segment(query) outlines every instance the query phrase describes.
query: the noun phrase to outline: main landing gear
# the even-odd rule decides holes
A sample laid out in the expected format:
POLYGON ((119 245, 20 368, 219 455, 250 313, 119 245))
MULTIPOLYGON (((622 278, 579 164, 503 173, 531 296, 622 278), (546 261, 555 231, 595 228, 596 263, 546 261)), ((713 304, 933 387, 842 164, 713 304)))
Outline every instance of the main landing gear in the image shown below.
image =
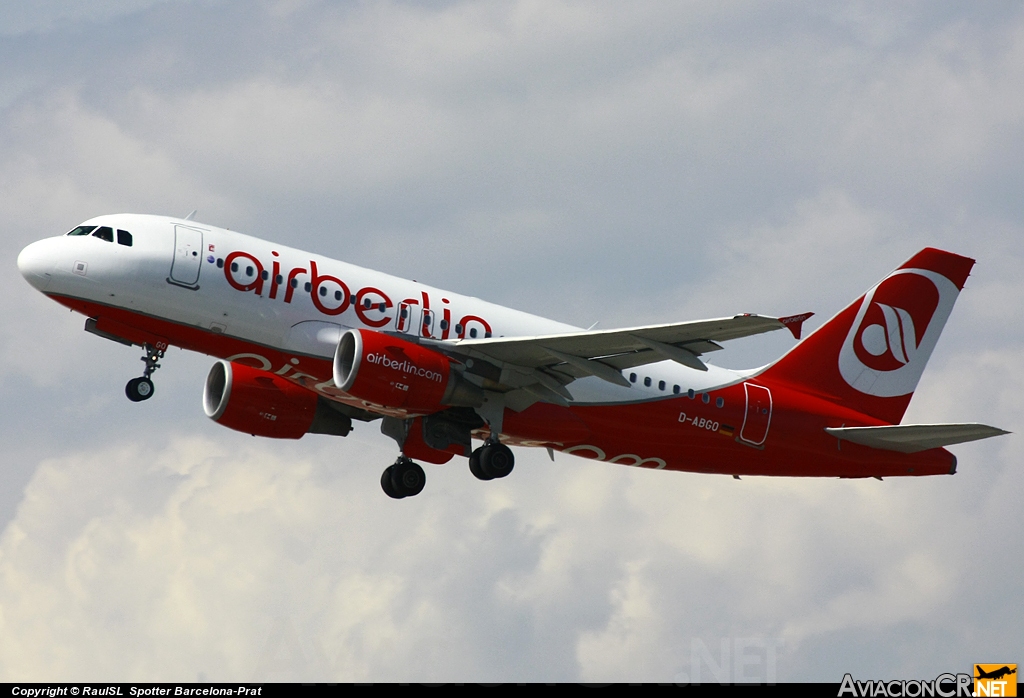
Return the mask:
POLYGON ((514 456, 510 448, 500 442, 499 437, 502 430, 502 425, 505 408, 503 394, 485 393, 486 397, 483 405, 475 410, 489 427, 490 434, 483 445, 472 452, 469 458, 469 466, 473 475, 480 480, 491 480, 505 477, 510 474, 514 466, 514 456))
POLYGON ((141 359, 146 365, 143 376, 129 381, 125 388, 126 395, 132 402, 140 402, 148 399, 154 394, 154 385, 150 377, 160 366, 159 361, 165 354, 164 350, 148 344, 144 346, 146 354, 141 359))
POLYGON ((426 477, 423 469, 415 462, 401 455, 394 464, 385 469, 381 477, 381 487, 390 498, 399 499, 417 495, 424 489, 426 477))
MULTIPOLYGON (((412 419, 401 419, 393 417, 384 417, 381 426, 382 433, 394 439, 402 451, 395 463, 384 470, 381 476, 381 487, 388 496, 395 499, 415 496, 423 490, 426 478, 423 469, 407 456, 407 441, 414 423, 412 419)), ((511 449, 499 441, 497 436, 500 432, 500 418, 503 408, 499 403, 497 412, 487 423, 490 427, 491 434, 482 446, 472 451, 469 456, 469 468, 473 475, 480 480, 502 479, 512 472, 515 460, 511 449)), ((424 441, 419 446, 443 451, 455 443, 463 453, 470 451, 471 432, 482 420, 473 421, 461 420, 449 413, 447 417, 443 414, 424 419, 419 437, 424 441), (437 419, 443 420, 439 425, 437 419)), ((452 456, 443 459, 430 462, 444 463, 452 456)), ((430 460, 425 454, 423 459, 430 460)))
MULTIPOLYGON (((426 477, 422 467, 407 457, 401 455, 395 463, 384 470, 381 477, 381 487, 390 498, 399 499, 417 495, 424 489, 426 477)), ((499 442, 488 442, 472 452, 469 458, 469 469, 475 477, 484 481, 506 477, 514 469, 514 455, 509 447, 499 442)))
POLYGON ((469 458, 469 468, 473 475, 481 480, 491 480, 505 477, 512 472, 514 465, 514 455, 509 447, 497 441, 489 441, 482 446, 473 451, 469 458))

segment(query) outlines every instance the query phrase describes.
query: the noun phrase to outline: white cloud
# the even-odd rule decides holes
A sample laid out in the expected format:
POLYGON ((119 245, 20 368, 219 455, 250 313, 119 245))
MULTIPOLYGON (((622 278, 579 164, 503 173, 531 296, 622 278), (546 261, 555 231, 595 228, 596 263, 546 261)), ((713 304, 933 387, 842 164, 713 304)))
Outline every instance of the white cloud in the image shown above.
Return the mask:
MULTIPOLYGON (((130 443, 41 463, 0 543, 0 673, 8 680, 193 680, 445 680, 525 677, 596 680, 671 679, 689 667, 691 639, 716 648, 720 637, 780 642, 780 677, 806 646, 839 631, 949 623, 970 579, 949 550, 960 550, 984 530, 983 522, 956 504, 958 484, 745 480, 624 469, 562 457, 552 466, 542 455, 522 452, 516 481, 480 484, 459 463, 429 470, 429 490, 415 500, 394 503, 378 492, 375 462, 385 462, 389 448, 358 441, 273 444, 228 434, 219 442, 178 436, 152 450, 130 443), (936 493, 958 513, 936 508, 936 493)), ((984 551, 973 558, 983 564, 999 551, 984 551)))

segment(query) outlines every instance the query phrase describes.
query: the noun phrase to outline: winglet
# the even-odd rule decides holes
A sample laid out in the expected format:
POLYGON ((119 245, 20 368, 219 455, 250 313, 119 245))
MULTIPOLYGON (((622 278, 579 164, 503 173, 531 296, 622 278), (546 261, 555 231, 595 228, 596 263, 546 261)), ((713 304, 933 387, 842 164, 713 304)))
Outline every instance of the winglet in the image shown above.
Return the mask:
POLYGON ((802 323, 813 316, 814 312, 807 312, 802 314, 778 318, 779 321, 790 330, 795 339, 799 340, 801 336, 802 323))

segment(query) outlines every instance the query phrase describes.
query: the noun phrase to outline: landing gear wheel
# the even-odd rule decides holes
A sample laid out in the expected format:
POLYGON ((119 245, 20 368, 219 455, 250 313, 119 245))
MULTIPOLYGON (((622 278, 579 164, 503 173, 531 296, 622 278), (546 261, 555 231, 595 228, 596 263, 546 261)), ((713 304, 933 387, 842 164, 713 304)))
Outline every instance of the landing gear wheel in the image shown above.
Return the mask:
POLYGON ((125 390, 127 398, 134 402, 140 402, 149 399, 154 394, 154 384, 149 378, 143 377, 130 380, 127 384, 125 390))
POLYGON ((388 496, 395 499, 399 499, 403 497, 394 487, 392 480, 392 474, 395 466, 390 466, 384 470, 381 477, 381 487, 388 496))
POLYGON ((499 442, 497 443, 487 443, 473 451, 469 458, 469 466, 473 475, 481 480, 488 480, 506 477, 514 469, 514 456, 510 448, 499 442))
POLYGON ((145 362, 146 366, 142 377, 130 380, 127 384, 125 390, 127 398, 134 402, 140 402, 149 399, 154 394, 154 385, 150 377, 160 366, 159 361, 165 354, 164 348, 157 348, 146 343, 144 347, 146 354, 141 360, 145 362))
POLYGON ((481 471, 490 478, 502 478, 511 473, 514 467, 514 455, 509 447, 499 442, 486 444, 480 451, 479 462, 481 471))
POLYGON ((480 456, 482 448, 475 449, 469 457, 469 468, 472 474, 478 479, 485 481, 492 479, 492 476, 485 474, 480 465, 480 456))
MULTIPOLYGON (((417 495, 424 489, 426 477, 423 469, 413 461, 403 457, 398 460, 395 464, 389 467, 391 484, 395 492, 400 497, 408 497, 417 495)), ((382 475, 382 486, 384 485, 382 475)))

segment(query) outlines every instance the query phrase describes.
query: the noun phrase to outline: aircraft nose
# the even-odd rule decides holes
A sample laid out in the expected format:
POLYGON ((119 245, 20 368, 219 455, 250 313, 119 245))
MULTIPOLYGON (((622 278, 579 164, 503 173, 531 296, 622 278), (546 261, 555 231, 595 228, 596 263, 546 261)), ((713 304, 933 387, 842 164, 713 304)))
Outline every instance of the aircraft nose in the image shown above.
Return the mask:
POLYGON ((56 258, 55 251, 51 240, 42 240, 31 244, 24 248, 19 255, 17 262, 20 273, 30 284, 38 290, 43 291, 49 283, 55 266, 56 258))

